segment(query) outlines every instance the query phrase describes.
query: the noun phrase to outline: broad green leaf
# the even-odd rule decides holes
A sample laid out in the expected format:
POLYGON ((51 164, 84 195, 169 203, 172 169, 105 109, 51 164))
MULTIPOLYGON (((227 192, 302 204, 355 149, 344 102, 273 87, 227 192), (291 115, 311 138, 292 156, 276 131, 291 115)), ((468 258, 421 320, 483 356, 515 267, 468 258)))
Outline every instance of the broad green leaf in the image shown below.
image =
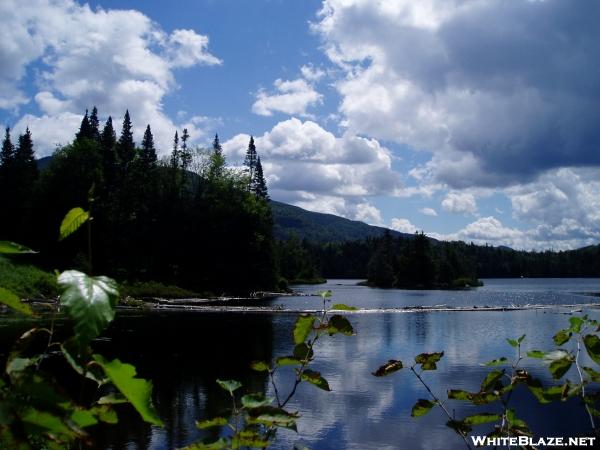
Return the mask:
POLYGON ((290 427, 295 426, 295 422, 298 415, 285 411, 284 409, 273 406, 264 406, 248 410, 249 419, 248 423, 258 423, 270 426, 272 425, 290 427))
POLYGON ((29 407, 25 411, 21 416, 22 421, 28 424, 47 430, 47 432, 60 435, 66 435, 74 437, 75 433, 58 417, 45 411, 42 411, 29 407))
POLYGON ((502 418, 499 414, 485 413, 479 414, 468 416, 463 419, 463 422, 468 425, 471 426, 498 421, 502 418))
POLYGON ((216 381, 219 386, 223 389, 227 391, 232 395, 235 390, 239 389, 242 385, 241 383, 235 380, 221 380, 217 379, 216 381))
POLYGON ((377 377, 381 377, 386 376, 399 370, 403 368, 402 362, 400 360, 396 360, 390 359, 387 363, 381 366, 374 372, 371 374, 377 377))
POLYGON ((485 366, 496 366, 503 365, 507 364, 508 361, 506 357, 500 357, 502 358, 492 360, 483 364, 485 366))
POLYGON ((22 302, 19 297, 7 289, 0 287, 0 303, 1 303, 23 314, 28 315, 33 315, 33 312, 30 307, 22 302))
POLYGON ((472 403, 476 405, 481 405, 490 403, 498 400, 501 396, 501 392, 496 393, 490 392, 476 393, 472 393, 462 390, 448 390, 448 398, 450 399, 467 401, 472 403))
POLYGON ((512 409, 508 409, 506 415, 508 422, 513 426, 518 427, 524 429, 528 429, 528 425, 522 420, 518 419, 516 416, 515 410, 512 409))
POLYGON ((326 298, 330 298, 332 295, 332 291, 330 290, 326 290, 328 291, 322 291, 318 293, 321 297, 325 299, 326 298))
POLYGON ((104 370, 107 376, 110 380, 129 401, 145 421, 152 424, 162 426, 163 424, 161 420, 158 416, 152 404, 152 382, 141 378, 136 378, 136 368, 132 365, 123 363, 118 359, 108 361, 101 355, 96 354, 92 357, 104 370))
POLYGON ((531 358, 535 358, 540 359, 545 357, 546 355, 546 353, 542 351, 538 350, 532 350, 527 352, 527 356, 531 358))
POLYGON ((554 379, 560 379, 569 369, 572 365, 573 361, 571 357, 567 357, 555 360, 549 365, 549 369, 554 379))
POLYGON ((294 365, 301 365, 302 361, 299 359, 292 356, 283 356, 285 357, 280 357, 276 358, 275 363, 278 367, 294 365))
POLYGON ((208 419, 209 420, 196 421, 196 424, 197 428, 201 429, 205 429, 214 427, 218 427, 226 425, 228 422, 227 418, 221 417, 214 417, 216 418, 208 419))
POLYGON ((487 391, 491 389, 497 389, 497 384, 506 371, 502 370, 502 371, 495 370, 489 373, 483 381, 481 385, 481 391, 487 391))
POLYGON ((60 298, 61 305, 65 307, 67 313, 75 322, 75 333, 78 341, 83 344, 87 344, 92 339, 98 336, 114 318, 116 305, 118 301, 119 295, 116 282, 108 277, 91 277, 81 272, 70 270, 59 275, 58 280, 59 285, 65 289, 60 298))
POLYGON ((78 427, 83 428, 94 425, 98 423, 98 421, 93 413, 87 410, 83 409, 77 409, 71 414, 70 418, 78 427))
POLYGON ((524 333, 523 335, 518 338, 517 341, 519 344, 522 343, 526 336, 524 333))
POLYGON ((302 372, 301 379, 310 383, 321 389, 328 391, 331 390, 328 383, 326 379, 322 377, 320 373, 309 369, 306 369, 302 372))
POLYGON ((417 403, 413 407, 411 413, 411 417, 420 417, 428 413, 437 403, 429 400, 423 399, 418 399, 417 403))
POLYGON ((26 358, 16 357, 12 358, 7 362, 6 369, 6 373, 13 379, 17 379, 21 377, 21 373, 25 371, 29 368, 36 365, 43 355, 38 355, 30 358, 26 358))
POLYGON ((253 361, 251 364, 251 368, 256 371, 260 372, 265 371, 269 371, 270 369, 269 365, 266 362, 262 361, 253 361))
POLYGON ((315 320, 314 316, 306 314, 301 314, 297 319, 293 331, 294 343, 297 344, 303 343, 312 331, 315 320))
POLYGON ((294 357, 300 360, 311 360, 314 354, 312 348, 307 345, 307 344, 303 342, 295 346, 293 353, 294 357))
POLYGON ((0 241, 0 254, 32 254, 39 253, 29 248, 13 242, 7 241, 0 241))
POLYGON ((60 228, 59 241, 64 239, 73 233, 90 218, 89 212, 85 211, 81 207, 77 207, 70 210, 66 215, 62 221, 60 228))
POLYGON ((268 405, 271 403, 271 399, 265 398, 263 394, 258 393, 254 394, 250 394, 244 395, 241 399, 242 405, 246 408, 256 408, 268 405))
POLYGON ((335 315, 330 318, 327 329, 329 335, 333 335, 339 333, 346 335, 350 335, 354 334, 353 328, 349 321, 344 317, 340 315, 335 315))
POLYGON ((598 364, 600 364, 600 339, 595 335, 588 334, 583 337, 584 344, 588 354, 592 360, 598 364))
POLYGON ((118 423, 118 417, 116 411, 108 405, 102 405, 100 406, 96 406, 90 409, 89 411, 96 415, 96 416, 100 421, 111 424, 115 424, 118 423))
POLYGON ((100 405, 107 405, 118 404, 127 403, 128 401, 122 394, 118 393, 111 393, 100 398, 97 402, 100 405))
POLYGON ((529 389, 541 404, 546 404, 551 402, 560 400, 562 397, 562 386, 553 386, 549 388, 545 389, 539 379, 529 378, 526 383, 529 389))
POLYGON ((440 361, 444 354, 444 352, 436 352, 434 353, 424 353, 420 354, 415 357, 415 363, 420 364, 423 370, 436 370, 437 368, 436 363, 440 361))
POLYGON ((88 367, 87 364, 91 355, 91 349, 78 345, 76 341, 72 339, 68 339, 61 344, 61 351, 66 360, 76 372, 83 376, 92 380, 99 384, 103 384, 106 380, 98 367, 93 365, 88 367))
POLYGON ((572 332, 579 333, 581 330, 581 328, 584 323, 584 319, 580 317, 574 316, 569 318, 570 325, 571 323, 570 329, 572 332))
POLYGON ((508 338, 508 339, 505 340, 513 347, 516 348, 519 344, 517 340, 508 338))
POLYGON ((245 448, 265 448, 270 445, 270 441, 259 436, 258 433, 251 431, 243 431, 232 437, 232 449, 245 448))
POLYGON ((349 306, 345 304, 335 304, 331 307, 332 310, 336 310, 355 311, 359 309, 353 306, 349 306))
POLYGON ((562 345, 567 342, 568 342, 571 336, 572 335, 570 331, 566 329, 563 329, 558 332, 554 335, 553 339, 556 345, 562 345))

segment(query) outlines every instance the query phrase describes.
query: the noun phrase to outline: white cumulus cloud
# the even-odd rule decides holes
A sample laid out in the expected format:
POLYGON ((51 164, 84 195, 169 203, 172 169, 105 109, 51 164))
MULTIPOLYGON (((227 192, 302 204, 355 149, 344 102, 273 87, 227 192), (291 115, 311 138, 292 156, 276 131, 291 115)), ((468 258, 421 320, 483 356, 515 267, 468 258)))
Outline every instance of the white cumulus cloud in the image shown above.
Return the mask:
POLYGON ((270 93, 263 89, 259 90, 256 96, 256 100, 252 107, 252 111, 258 115, 271 116, 275 112, 279 112, 291 115, 307 116, 306 108, 313 106, 322 102, 323 96, 314 89, 314 87, 302 78, 292 80, 286 80, 278 79, 274 82, 275 92, 270 93))
POLYGON ((465 192, 449 192, 443 200, 441 204, 444 210, 451 213, 466 214, 474 214, 477 210, 477 206, 475 198, 472 194, 465 192))

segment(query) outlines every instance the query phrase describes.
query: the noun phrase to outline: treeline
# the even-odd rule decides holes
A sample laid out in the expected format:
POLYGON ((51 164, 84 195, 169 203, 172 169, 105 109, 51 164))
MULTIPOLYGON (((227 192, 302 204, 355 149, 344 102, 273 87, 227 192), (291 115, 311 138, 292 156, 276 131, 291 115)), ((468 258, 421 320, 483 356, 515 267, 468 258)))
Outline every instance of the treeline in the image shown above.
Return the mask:
POLYGON ((497 278, 600 277, 600 246, 591 246, 575 250, 534 252, 518 251, 505 247, 482 246, 460 242, 442 242, 427 238, 423 233, 417 233, 410 238, 394 237, 387 233, 381 237, 337 243, 313 243, 293 236, 280 246, 279 251, 284 255, 285 263, 282 267, 282 274, 291 279, 346 278, 367 279, 369 284, 384 287, 424 288, 428 287, 453 288, 476 284, 478 278, 497 278))
POLYGON ((5 133, 0 156, 0 188, 2 216, 0 223, 0 239, 15 241, 39 250, 38 262, 51 269, 75 268, 113 276, 122 280, 157 280, 215 294, 242 292, 275 288, 278 277, 267 188, 253 138, 249 142, 243 171, 228 167, 217 135, 211 149, 191 148, 187 129, 175 133, 170 155, 159 160, 149 124, 139 146, 134 141, 129 111, 125 113, 121 133, 117 136, 110 116, 101 128, 97 111, 94 107, 90 114, 86 113, 72 143, 57 149, 46 167, 38 171, 33 148, 33 139, 28 129, 14 145, 8 128, 5 133), (59 242, 58 230, 64 214, 76 205, 89 210, 93 218, 90 228, 59 242))

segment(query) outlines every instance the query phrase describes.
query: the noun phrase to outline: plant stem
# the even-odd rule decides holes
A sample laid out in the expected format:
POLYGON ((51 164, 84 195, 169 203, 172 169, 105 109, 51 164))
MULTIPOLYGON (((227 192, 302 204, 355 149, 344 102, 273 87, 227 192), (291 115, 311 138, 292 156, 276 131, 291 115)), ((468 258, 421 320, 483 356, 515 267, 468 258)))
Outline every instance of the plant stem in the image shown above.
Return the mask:
POLYGON ((577 369, 580 378, 581 384, 581 396, 586 410, 589 416, 592 430, 596 431, 595 423, 592 412, 590 410, 588 405, 585 400, 585 381, 582 374, 581 368, 579 364, 579 357, 581 350, 580 342, 581 334, 577 340, 577 351, 575 359, 575 365, 577 369))
MULTIPOLYGON (((438 397, 434 394, 430 388, 424 381, 420 375, 414 368, 414 365, 409 368, 421 383, 427 390, 430 395, 435 402, 444 412, 451 422, 454 420, 446 408, 438 397)), ((459 435, 460 435, 464 441, 467 448, 471 450, 471 447, 467 439, 466 435, 459 431, 459 435)))

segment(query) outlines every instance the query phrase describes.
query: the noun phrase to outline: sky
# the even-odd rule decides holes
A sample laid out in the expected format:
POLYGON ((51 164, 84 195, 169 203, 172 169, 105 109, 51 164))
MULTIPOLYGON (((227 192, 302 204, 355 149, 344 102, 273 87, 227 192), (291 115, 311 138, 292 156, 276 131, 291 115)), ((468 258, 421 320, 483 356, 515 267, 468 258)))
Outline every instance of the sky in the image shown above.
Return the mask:
POLYGON ((241 162, 253 134, 272 198, 315 211, 324 212, 408 232, 422 230, 432 237, 525 249, 569 249, 600 243, 600 26, 600 2, 593 0, 262 0, 94 1, 87 3, 70 0, 3 0, 0 4, 0 126, 10 128, 15 136, 30 127, 38 158, 71 141, 85 111, 97 105, 102 122, 111 114, 118 130, 125 110, 129 109, 138 143, 150 123, 161 154, 168 154, 175 131, 187 128, 196 146, 208 147, 217 132, 228 160, 233 166, 241 162))

